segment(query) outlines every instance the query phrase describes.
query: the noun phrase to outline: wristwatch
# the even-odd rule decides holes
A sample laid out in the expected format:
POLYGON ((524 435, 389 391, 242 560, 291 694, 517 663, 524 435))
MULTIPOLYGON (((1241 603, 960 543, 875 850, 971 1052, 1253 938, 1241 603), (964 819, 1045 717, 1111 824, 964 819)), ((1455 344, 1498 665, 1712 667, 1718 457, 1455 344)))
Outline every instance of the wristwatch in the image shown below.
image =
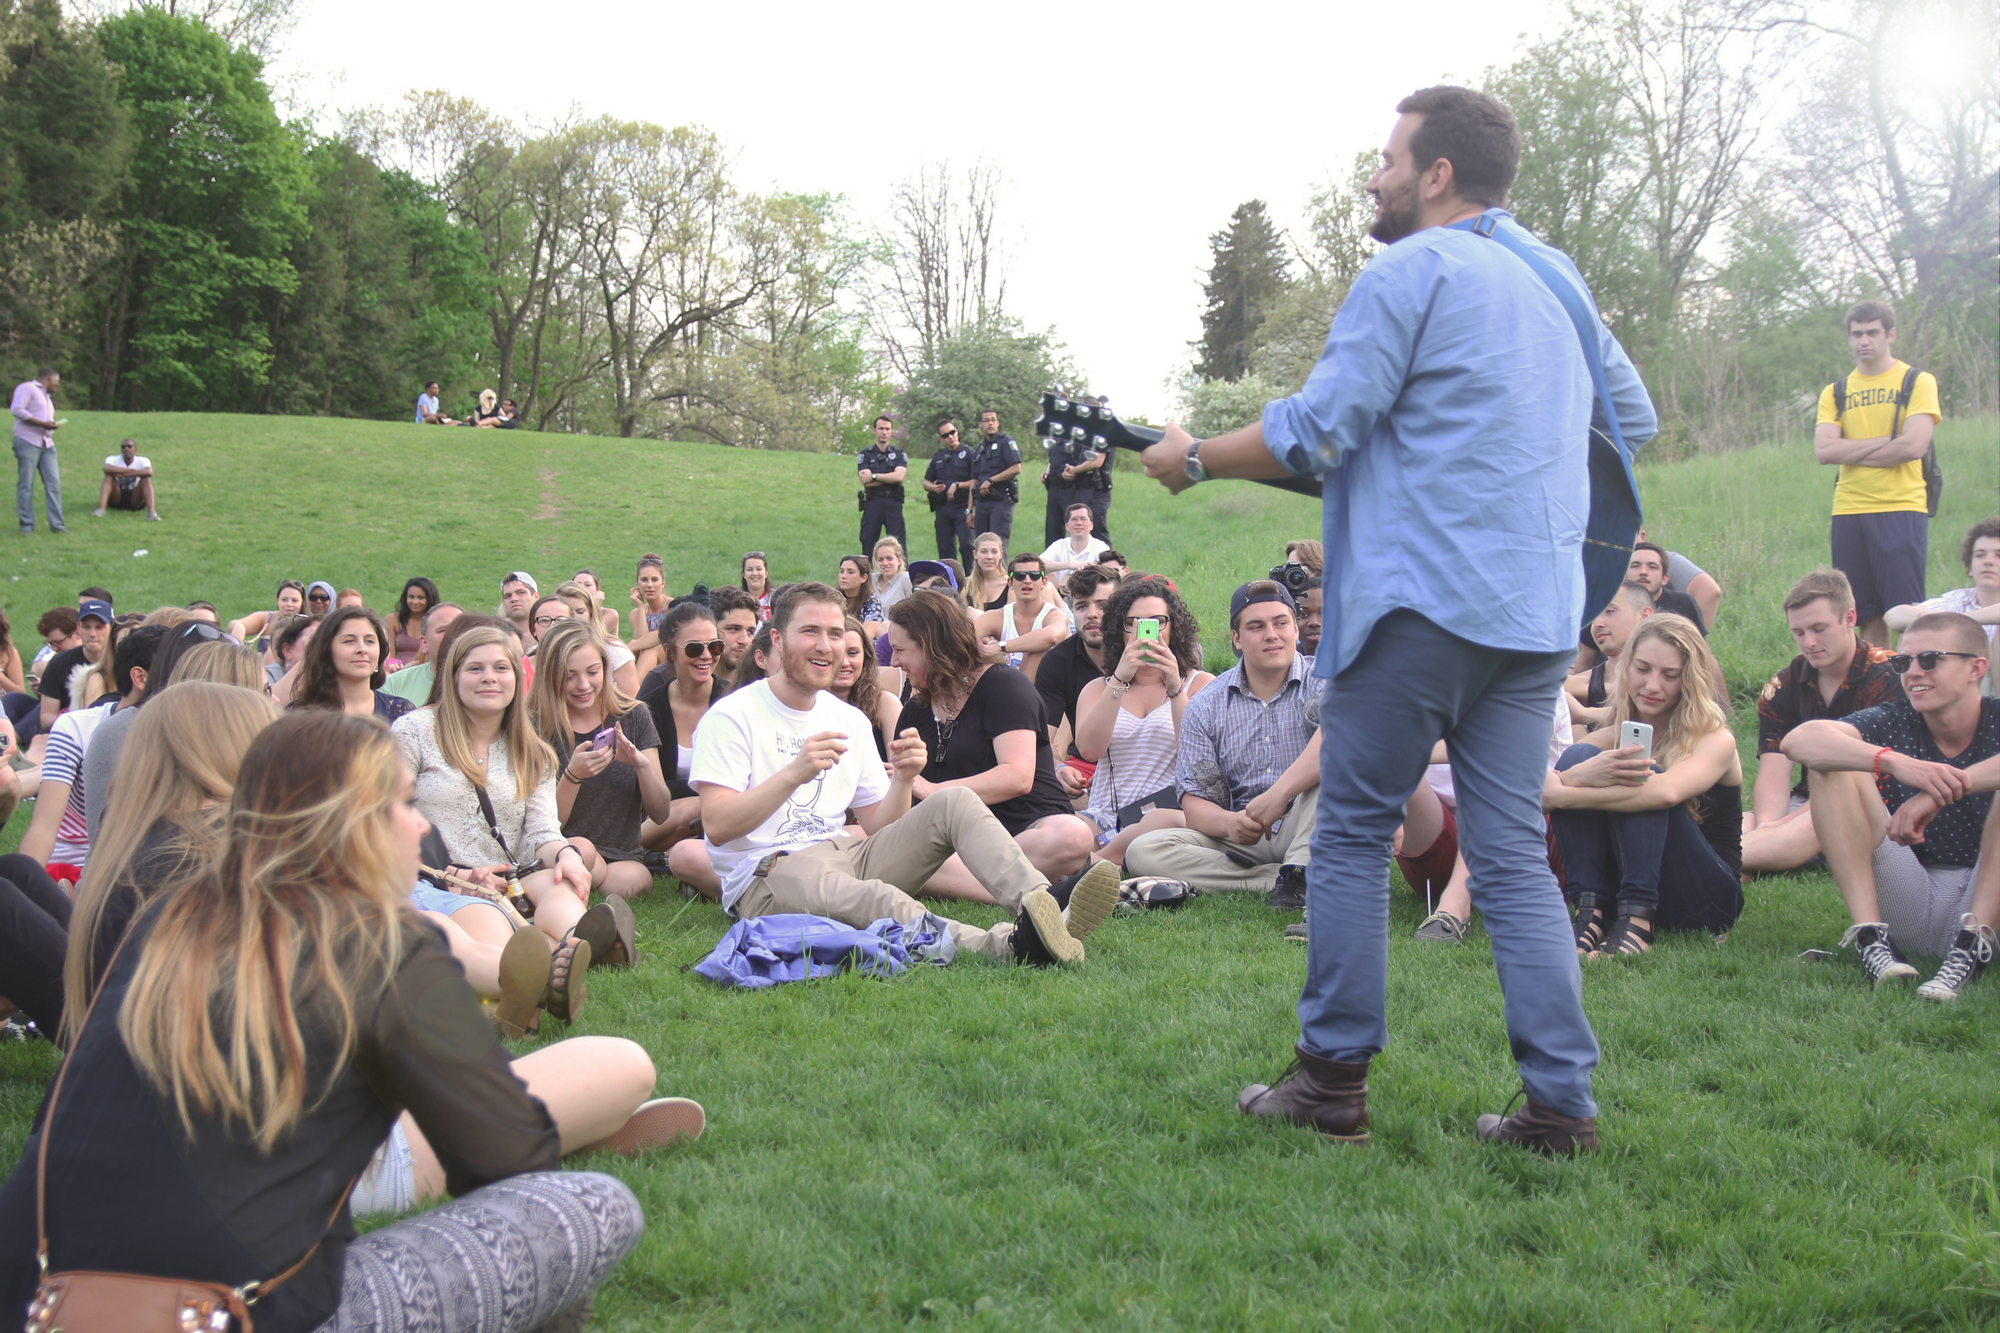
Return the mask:
POLYGON ((1199 483, 1208 480, 1209 476, 1199 457, 1199 449, 1204 441, 1200 439, 1194 439, 1188 449, 1185 462, 1185 472, 1192 482, 1199 483))

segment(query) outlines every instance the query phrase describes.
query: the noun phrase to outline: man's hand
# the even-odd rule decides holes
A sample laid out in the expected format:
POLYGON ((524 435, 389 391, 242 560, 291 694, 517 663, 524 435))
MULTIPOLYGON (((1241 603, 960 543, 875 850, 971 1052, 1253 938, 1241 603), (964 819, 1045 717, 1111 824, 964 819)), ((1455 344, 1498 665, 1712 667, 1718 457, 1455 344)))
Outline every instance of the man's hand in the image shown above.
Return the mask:
POLYGON ((1062 476, 1065 481, 1073 480, 1076 474, 1076 468, 1072 465, 1065 465, 1062 470, 1062 476))
POLYGON ((1089 783, 1077 768, 1067 763, 1061 763, 1056 766, 1056 773, 1066 795, 1073 800, 1085 794, 1089 788, 1089 783))
POLYGON ((1195 484, 1186 471, 1187 450, 1194 438, 1176 423, 1169 421, 1161 441, 1145 449, 1140 456, 1147 476, 1162 483, 1170 493, 1178 494, 1195 484))
POLYGON ((858 476, 861 483, 865 486, 871 482, 873 478, 873 474, 871 470, 863 468, 858 471, 858 476))
POLYGON ((1289 805, 1289 801, 1282 799, 1275 788, 1269 788, 1249 803, 1240 817, 1252 821, 1259 829, 1257 837, 1248 841, 1254 841, 1266 835, 1270 830, 1284 815, 1289 805))
POLYGON ((822 772, 836 764, 848 748, 845 733, 823 732, 809 737, 799 752, 782 772, 790 785, 797 786, 811 782, 822 772))
POLYGON ((891 776, 893 780, 904 780, 913 781, 922 773, 928 762, 928 751, 918 731, 913 728, 905 728, 889 743, 891 776))
POLYGON ((1879 769, 1906 785, 1930 796, 1940 808, 1965 796, 1970 790, 1964 771, 1951 766, 1923 761, 1896 751, 1890 751, 1880 756, 1879 769))
POLYGON ((1927 825, 1942 807, 1933 797, 1921 792, 1904 802, 1891 819, 1887 828, 1887 836, 1899 845, 1912 846, 1924 842, 1927 825))
POLYGON ((981 480, 979 484, 979 492, 982 496, 990 493, 990 480, 981 480))
POLYGON ((1227 840, 1242 845, 1253 845, 1262 840, 1268 833, 1268 826, 1247 808, 1244 812, 1239 812, 1231 816, 1231 826, 1226 836, 1227 840))

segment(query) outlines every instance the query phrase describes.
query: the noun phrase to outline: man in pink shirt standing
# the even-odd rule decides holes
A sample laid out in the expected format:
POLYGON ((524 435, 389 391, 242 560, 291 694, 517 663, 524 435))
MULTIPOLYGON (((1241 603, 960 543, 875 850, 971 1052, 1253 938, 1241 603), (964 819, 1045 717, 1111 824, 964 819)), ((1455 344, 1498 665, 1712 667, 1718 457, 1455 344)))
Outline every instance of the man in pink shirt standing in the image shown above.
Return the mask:
POLYGON ((34 531, 33 482, 37 469, 42 477, 49 530, 56 533, 66 533, 61 510, 61 489, 54 435, 57 425, 51 394, 61 382, 57 370, 44 366, 35 378, 17 386, 12 397, 12 444, 18 467, 17 508, 22 534, 30 534, 34 531))

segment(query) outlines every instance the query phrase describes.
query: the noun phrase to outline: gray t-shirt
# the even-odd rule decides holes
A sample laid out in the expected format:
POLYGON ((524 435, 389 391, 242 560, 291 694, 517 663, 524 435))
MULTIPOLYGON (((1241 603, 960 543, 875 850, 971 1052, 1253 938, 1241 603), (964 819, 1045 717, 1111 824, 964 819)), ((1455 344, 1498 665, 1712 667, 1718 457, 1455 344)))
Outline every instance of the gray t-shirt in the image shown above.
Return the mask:
POLYGON ((106 809, 109 789, 128 733, 136 717, 137 708, 120 706, 95 729, 85 750, 82 767, 87 823, 91 845, 95 845, 106 809))
POLYGON ((1668 571, 1667 591, 1686 593, 1693 580, 1706 572, 1679 553, 1671 551, 1667 553, 1668 571))
MULTIPOLYGON (((569 818, 562 823, 564 837, 585 837, 600 849, 632 853, 640 852, 640 833, 645 814, 637 768, 614 760, 601 772, 587 780, 578 788, 569 818)), ((615 719, 628 740, 640 751, 653 750, 657 755, 661 741, 650 710, 642 705, 615 719)), ((561 757, 566 763, 574 746, 589 743, 590 734, 575 734, 570 747, 562 750, 561 757)))

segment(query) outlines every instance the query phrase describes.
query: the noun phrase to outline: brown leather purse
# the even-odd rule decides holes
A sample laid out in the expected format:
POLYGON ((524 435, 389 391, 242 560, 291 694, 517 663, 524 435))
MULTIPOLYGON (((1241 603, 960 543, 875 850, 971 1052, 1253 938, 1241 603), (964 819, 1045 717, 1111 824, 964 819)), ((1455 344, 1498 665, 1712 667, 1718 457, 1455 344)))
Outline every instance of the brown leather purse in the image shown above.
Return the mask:
MULTIPOLYGON (((51 1092, 38 1151, 36 1188, 38 1288, 27 1312, 25 1333, 232 1333, 254 1333, 249 1307, 300 1271, 324 1241, 317 1241, 294 1264, 272 1279, 232 1288, 223 1284, 112 1272, 80 1271, 49 1273, 45 1218, 45 1177, 49 1138, 69 1057, 65 1058, 51 1092)), ((351 1180, 335 1205, 328 1227, 336 1220, 355 1182, 351 1180)), ((102 977, 83 1021, 86 1026, 105 985, 102 977)), ((103 973, 107 979, 123 946, 122 939, 103 973)))

